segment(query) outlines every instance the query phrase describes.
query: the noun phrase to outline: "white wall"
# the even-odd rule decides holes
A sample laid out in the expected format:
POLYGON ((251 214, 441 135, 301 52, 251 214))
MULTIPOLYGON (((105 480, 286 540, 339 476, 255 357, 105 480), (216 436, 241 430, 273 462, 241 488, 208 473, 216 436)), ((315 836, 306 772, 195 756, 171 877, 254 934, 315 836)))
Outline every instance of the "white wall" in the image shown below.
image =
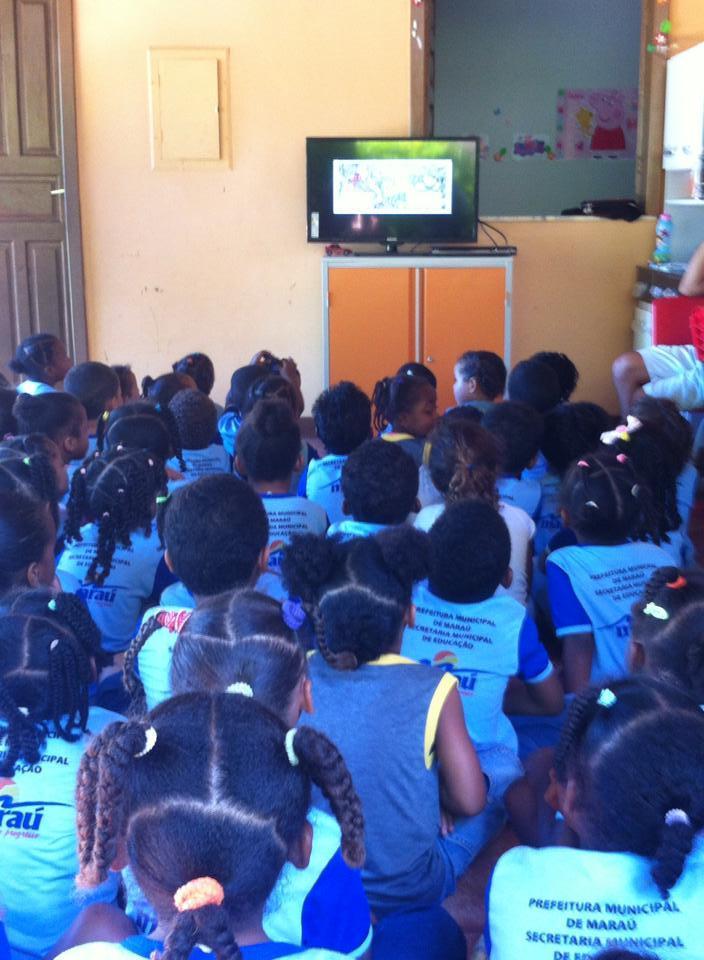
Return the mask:
MULTIPOLYGON (((489 135, 491 156, 500 146, 512 147, 514 134, 547 134, 555 144, 557 92, 560 88, 638 87, 641 0, 437 0, 435 135, 489 135)), ((479 210, 482 216, 559 214, 563 208, 578 206, 582 200, 634 196, 635 161, 618 159, 494 161, 490 158, 480 166, 479 210)))

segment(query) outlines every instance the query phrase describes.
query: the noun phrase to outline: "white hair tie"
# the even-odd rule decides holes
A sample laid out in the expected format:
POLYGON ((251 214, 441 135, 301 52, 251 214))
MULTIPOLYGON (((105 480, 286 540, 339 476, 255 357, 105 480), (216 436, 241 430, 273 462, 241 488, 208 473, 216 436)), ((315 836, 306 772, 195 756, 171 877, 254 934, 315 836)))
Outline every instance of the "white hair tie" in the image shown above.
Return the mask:
POLYGON ((297 732, 296 728, 291 728, 286 732, 284 745, 290 765, 294 767, 299 765, 299 759, 295 751, 294 740, 297 732))
POLYGON ((643 614, 658 620, 665 621, 669 620, 669 614, 666 609, 651 601, 643 608, 643 614))
POLYGON ((617 696, 608 688, 603 688, 600 692, 597 702, 598 705, 606 709, 610 709, 617 703, 617 696))
POLYGON ((157 740, 157 730, 151 726, 144 730, 145 743, 143 748, 133 756, 136 759, 140 759, 147 755, 155 747, 157 740))
POLYGON ((666 826, 671 826, 680 823, 691 828, 691 821, 687 813, 681 809, 677 808, 668 811, 665 815, 665 822, 666 826))
POLYGON ((229 694, 235 694, 243 696, 247 698, 254 698, 254 692, 249 683, 239 681, 231 684, 227 687, 225 692, 229 694))

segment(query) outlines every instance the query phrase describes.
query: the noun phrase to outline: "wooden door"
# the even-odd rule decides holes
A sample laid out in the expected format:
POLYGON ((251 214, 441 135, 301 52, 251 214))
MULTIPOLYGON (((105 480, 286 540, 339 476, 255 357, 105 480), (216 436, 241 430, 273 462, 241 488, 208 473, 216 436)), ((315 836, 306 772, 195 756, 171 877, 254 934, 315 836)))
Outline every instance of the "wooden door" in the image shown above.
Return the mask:
POLYGON ((85 316, 78 194, 73 68, 71 0, 0 0, 0 364, 4 367, 19 341, 33 332, 51 332, 61 338, 76 361, 86 358, 85 316))
POLYGON ((331 384, 350 379, 371 396, 375 383, 383 377, 393 375, 399 367, 415 356, 415 270, 402 268, 330 268, 328 274, 329 357, 329 379, 331 384))
POLYGON ((506 275, 503 267, 435 268, 422 270, 421 355, 420 360, 434 372, 438 381, 438 408, 440 412, 455 404, 452 388, 455 362, 462 353, 471 349, 490 350, 505 358, 506 275))

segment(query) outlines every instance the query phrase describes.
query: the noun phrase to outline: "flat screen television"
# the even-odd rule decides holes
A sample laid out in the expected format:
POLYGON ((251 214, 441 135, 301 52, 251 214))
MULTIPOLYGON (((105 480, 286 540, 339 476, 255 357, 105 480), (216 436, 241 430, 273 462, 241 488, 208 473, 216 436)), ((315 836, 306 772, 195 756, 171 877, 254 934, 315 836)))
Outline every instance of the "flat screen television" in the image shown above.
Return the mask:
POLYGON ((403 243, 472 243, 477 239, 478 139, 474 137, 434 139, 366 138, 307 138, 307 234, 309 242, 342 243, 383 243, 390 250, 403 243))

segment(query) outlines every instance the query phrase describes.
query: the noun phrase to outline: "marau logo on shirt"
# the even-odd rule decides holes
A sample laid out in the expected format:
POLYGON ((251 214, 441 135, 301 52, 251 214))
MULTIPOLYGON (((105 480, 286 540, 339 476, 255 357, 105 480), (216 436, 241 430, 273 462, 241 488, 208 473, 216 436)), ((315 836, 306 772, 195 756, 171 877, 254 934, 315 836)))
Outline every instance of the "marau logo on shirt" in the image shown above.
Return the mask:
POLYGON ((80 586, 76 591, 76 595, 84 602, 91 601, 107 604, 113 604, 117 595, 117 587, 101 587, 93 585, 80 586))
POLYGON ((432 660, 426 659, 419 660, 420 662, 433 667, 438 667, 450 673, 457 678, 460 691, 463 695, 472 695, 475 689, 479 671, 468 669, 457 668, 458 658, 452 651, 441 651, 434 656, 432 660))
POLYGON ((286 545, 285 541, 281 540, 276 540, 271 543, 269 547, 269 556, 268 565, 269 569, 274 570, 278 569, 281 565, 283 557, 283 551, 286 545))
POLYGON ((36 801, 16 802, 19 795, 19 789, 16 783, 10 779, 0 779, 0 836, 27 839, 36 839, 39 835, 42 821, 47 807, 66 807, 70 808, 70 804, 36 801))

